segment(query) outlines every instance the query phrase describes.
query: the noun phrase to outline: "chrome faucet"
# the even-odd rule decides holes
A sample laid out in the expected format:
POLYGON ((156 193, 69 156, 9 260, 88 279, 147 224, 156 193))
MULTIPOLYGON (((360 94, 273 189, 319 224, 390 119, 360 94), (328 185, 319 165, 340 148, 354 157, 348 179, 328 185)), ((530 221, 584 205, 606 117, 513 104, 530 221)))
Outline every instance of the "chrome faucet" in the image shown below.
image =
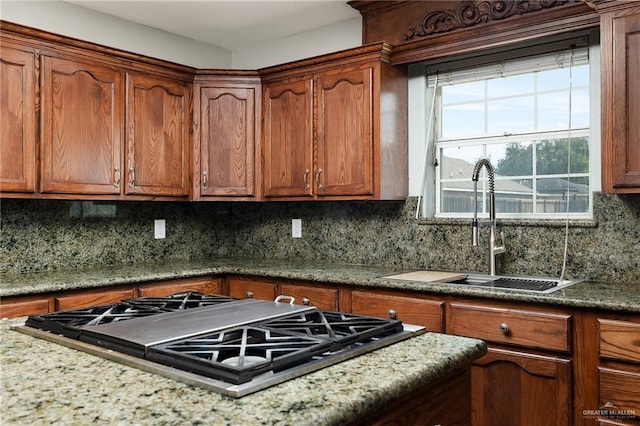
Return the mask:
POLYGON ((472 223, 472 245, 477 247, 479 242, 478 209, 478 196, 477 185, 482 167, 486 167, 489 180, 489 212, 490 226, 488 243, 489 253, 489 275, 496 275, 496 256, 505 252, 504 239, 501 234, 501 244, 498 244, 496 236, 495 201, 495 193, 494 189, 495 183, 495 179, 493 167, 488 159, 481 159, 475 165, 472 177, 474 193, 474 215, 472 223))

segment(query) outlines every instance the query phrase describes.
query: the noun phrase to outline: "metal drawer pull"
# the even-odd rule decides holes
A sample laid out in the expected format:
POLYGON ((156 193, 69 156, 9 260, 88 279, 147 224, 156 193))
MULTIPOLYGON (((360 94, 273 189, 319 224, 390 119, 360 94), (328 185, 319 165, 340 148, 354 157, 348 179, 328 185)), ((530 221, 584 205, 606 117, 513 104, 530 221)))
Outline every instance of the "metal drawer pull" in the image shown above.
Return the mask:
POLYGON ((505 323, 501 323, 499 327, 501 332, 504 334, 508 334, 509 332, 509 328, 507 324, 505 323))
POLYGON ((310 172, 310 169, 305 169, 303 177, 303 181, 305 189, 309 189, 310 186, 308 180, 308 176, 310 172))
POLYGON ((316 185, 318 189, 322 189, 323 188, 323 184, 320 181, 320 176, 322 172, 322 170, 323 169, 319 168, 316 173, 316 185))
POLYGON ((302 304, 308 306, 310 303, 310 299, 306 297, 305 296, 302 300, 302 304))
POLYGON ((389 318, 394 319, 397 317, 397 312, 395 310, 391 309, 388 312, 388 314, 389 318))
POLYGON ((129 169, 129 178, 130 178, 129 182, 129 186, 130 188, 134 188, 135 186, 135 171, 133 166, 130 166, 129 169))
POLYGON ((253 292, 249 291, 246 292, 246 297, 249 298, 253 298, 253 292))
POLYGON ((119 189, 121 180, 121 175, 120 168, 118 167, 116 167, 114 171, 115 172, 115 176, 114 187, 119 189))
POLYGON ((205 171, 203 173, 203 185, 202 183, 203 188, 207 188, 208 186, 208 173, 209 172, 205 171))
POLYGON ((276 297, 274 301, 276 302, 280 302, 283 300, 289 300, 289 304, 293 305, 295 300, 295 298, 291 296, 284 295, 280 295, 276 297))

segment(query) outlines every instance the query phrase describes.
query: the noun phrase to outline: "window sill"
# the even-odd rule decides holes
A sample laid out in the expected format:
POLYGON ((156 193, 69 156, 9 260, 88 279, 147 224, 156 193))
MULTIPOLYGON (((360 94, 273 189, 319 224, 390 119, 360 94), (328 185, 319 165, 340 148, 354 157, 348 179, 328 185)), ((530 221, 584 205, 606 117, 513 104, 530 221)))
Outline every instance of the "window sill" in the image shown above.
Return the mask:
MULTIPOLYGON (((503 219, 497 218, 496 223, 501 226, 526 227, 561 228, 566 226, 566 219, 503 219)), ((470 226, 471 222, 471 218, 420 218, 417 225, 423 225, 427 226, 436 225, 447 225, 470 226)), ((594 219, 569 219, 569 228, 597 228, 599 225, 598 221, 594 219)), ((479 222, 483 223, 489 221, 480 217, 479 222)))

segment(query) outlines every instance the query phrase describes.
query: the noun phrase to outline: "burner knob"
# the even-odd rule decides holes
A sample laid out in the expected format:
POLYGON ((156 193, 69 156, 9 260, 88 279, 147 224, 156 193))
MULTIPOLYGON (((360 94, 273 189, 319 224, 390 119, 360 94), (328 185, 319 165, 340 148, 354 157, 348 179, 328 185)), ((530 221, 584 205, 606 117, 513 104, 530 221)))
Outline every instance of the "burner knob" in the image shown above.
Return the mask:
POLYGON ((310 303, 310 299, 306 297, 305 296, 302 300, 303 305, 307 305, 307 307, 310 303))
POLYGON ((388 314, 389 318, 394 319, 396 318, 397 314, 395 310, 391 309, 388 312, 388 314))
POLYGON ((253 298, 253 292, 249 291, 246 292, 246 297, 249 298, 253 298))

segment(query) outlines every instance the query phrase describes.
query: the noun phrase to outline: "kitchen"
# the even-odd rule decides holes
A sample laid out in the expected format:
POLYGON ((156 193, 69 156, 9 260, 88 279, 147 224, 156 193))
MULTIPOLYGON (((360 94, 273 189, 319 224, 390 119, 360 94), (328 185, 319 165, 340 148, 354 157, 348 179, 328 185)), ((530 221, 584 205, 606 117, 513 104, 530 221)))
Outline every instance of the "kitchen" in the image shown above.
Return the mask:
MULTIPOLYGON (((382 265, 392 271, 419 268, 471 271, 486 271, 485 249, 471 247, 469 220, 414 219, 418 191, 412 188, 408 200, 303 202, 293 201, 260 203, 242 202, 229 203, 138 201, 117 202, 116 218, 70 217, 73 202, 61 200, 35 200, 2 198, 3 272, 53 271, 70 267, 85 270, 102 263, 113 266, 154 262, 178 264, 191 259, 250 259, 235 270, 243 275, 351 285, 358 282, 353 272, 338 276, 314 275, 313 270, 335 264, 382 265), (154 219, 166 219, 166 239, 152 239, 154 219), (293 218, 302 218, 302 238, 291 238, 291 222, 293 218), (295 258, 307 264, 284 272, 295 258), (281 269, 268 265, 281 260, 281 269)), ((593 219, 580 221, 570 228, 567 276, 608 283, 638 283, 638 217, 640 209, 637 196, 597 193, 593 201, 593 219)), ((509 248, 501 260, 501 273, 532 276, 556 276, 560 274, 564 228, 560 221, 545 225, 533 222, 500 222, 509 248)), ((633 302, 637 287, 629 284, 624 289, 624 298, 613 303, 626 312, 638 313, 633 302)), ((612 303, 604 290, 590 302, 598 309, 610 310, 612 303)), ((58 277, 50 281, 57 283, 50 291, 73 291, 73 280, 58 277)), ((23 283, 18 290, 14 284, 3 293, 3 297, 31 294, 35 291, 23 283)), ((423 157, 410 140, 410 157, 423 157)), ((585 408, 597 408, 599 402, 586 398, 585 408)), ((528 300, 513 294, 507 300, 528 300)), ((582 417, 574 413, 573 422, 578 423, 582 417)), ((410 179, 417 174, 410 164, 410 179)), ((120 276, 132 275, 125 267, 120 276)), ((478 296, 471 289, 461 294, 471 295, 478 296)), ((157 279, 168 279, 170 275, 160 275, 157 279)), ((351 46, 336 46, 335 51, 351 46)), ((307 56, 326 52, 311 52, 307 56)))

